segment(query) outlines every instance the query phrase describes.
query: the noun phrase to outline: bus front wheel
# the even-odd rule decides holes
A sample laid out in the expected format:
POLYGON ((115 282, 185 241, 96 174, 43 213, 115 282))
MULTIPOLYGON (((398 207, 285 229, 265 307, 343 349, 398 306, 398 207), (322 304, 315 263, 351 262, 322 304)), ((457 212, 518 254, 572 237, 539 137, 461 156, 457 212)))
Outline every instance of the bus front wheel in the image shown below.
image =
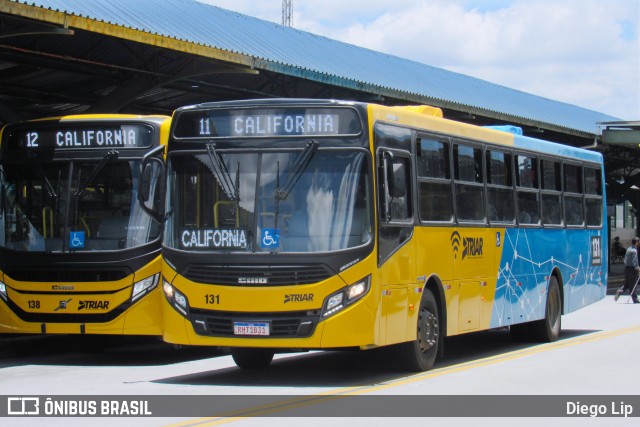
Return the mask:
POLYGON ((420 304, 417 325, 417 340, 402 344, 401 349, 404 357, 405 367, 412 371, 426 371, 432 368, 438 353, 438 349, 440 338, 440 320, 435 298, 431 290, 424 288, 423 295, 420 304))
POLYGON ((275 353, 272 350, 256 348, 235 348, 231 350, 232 357, 237 366, 243 369, 263 369, 270 365, 275 353))

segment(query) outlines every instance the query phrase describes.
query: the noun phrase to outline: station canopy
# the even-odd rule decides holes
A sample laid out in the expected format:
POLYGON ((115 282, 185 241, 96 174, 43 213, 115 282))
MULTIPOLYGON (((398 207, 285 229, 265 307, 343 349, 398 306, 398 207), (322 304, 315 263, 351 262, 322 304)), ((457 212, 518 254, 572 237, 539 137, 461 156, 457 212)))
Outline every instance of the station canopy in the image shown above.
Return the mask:
POLYGON ((637 146, 602 144, 601 123, 621 121, 617 117, 527 93, 454 72, 338 41, 191 0, 16 0, 0 0, 0 124, 26 119, 84 113, 170 114, 177 107, 203 102, 238 99, 284 97, 341 99, 376 102, 387 105, 425 104, 442 108, 445 117, 479 125, 513 125, 521 127, 526 135, 575 146, 588 146, 603 152, 610 167, 629 174, 628 163, 638 164, 637 146), (617 155, 609 161, 609 152, 617 155))

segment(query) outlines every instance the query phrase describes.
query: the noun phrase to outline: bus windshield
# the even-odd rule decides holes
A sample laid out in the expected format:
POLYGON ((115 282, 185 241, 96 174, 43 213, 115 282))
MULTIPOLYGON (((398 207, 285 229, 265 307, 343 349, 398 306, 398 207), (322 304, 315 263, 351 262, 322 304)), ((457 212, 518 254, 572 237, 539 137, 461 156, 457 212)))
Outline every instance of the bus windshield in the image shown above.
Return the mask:
POLYGON ((133 160, 118 160, 116 155, 111 153, 103 158, 87 160, 59 161, 42 161, 34 157, 27 161, 3 163, 0 167, 0 246, 17 251, 73 252, 78 251, 105 251, 134 248, 157 239, 160 234, 160 224, 141 208, 137 196, 140 162, 133 160))
POLYGON ((318 149, 315 142, 303 150, 256 152, 238 152, 208 149, 202 152, 176 153, 169 158, 168 195, 169 206, 165 228, 165 245, 174 249, 233 252, 322 252, 348 249, 366 244, 371 238, 370 176, 366 151, 318 149))

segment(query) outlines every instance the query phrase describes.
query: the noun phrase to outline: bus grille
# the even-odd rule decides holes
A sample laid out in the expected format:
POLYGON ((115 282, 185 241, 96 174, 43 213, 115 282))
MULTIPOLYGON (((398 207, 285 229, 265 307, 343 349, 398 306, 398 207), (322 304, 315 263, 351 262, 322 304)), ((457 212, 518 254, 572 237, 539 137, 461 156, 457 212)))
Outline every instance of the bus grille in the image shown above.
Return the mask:
POLYGON ((300 285, 316 283, 327 279, 334 274, 326 266, 318 264, 314 265, 291 265, 287 266, 273 265, 266 266, 236 265, 210 265, 190 264, 183 274, 189 280, 201 283, 234 286, 273 286, 300 285))
POLYGON ((269 323, 270 335, 265 337, 251 336, 251 338, 307 337, 313 334, 320 317, 319 311, 308 311, 265 313, 224 312, 191 309, 190 316, 195 332, 199 335, 223 337, 247 337, 234 335, 234 322, 265 322, 269 323))
POLYGON ((10 267, 5 270, 5 274, 15 280, 20 281, 47 282, 90 282, 113 281, 121 280, 132 274, 131 270, 125 267, 121 268, 93 268, 89 267, 85 268, 79 267, 70 268, 66 267, 59 267, 43 269, 39 268, 34 268, 10 267))

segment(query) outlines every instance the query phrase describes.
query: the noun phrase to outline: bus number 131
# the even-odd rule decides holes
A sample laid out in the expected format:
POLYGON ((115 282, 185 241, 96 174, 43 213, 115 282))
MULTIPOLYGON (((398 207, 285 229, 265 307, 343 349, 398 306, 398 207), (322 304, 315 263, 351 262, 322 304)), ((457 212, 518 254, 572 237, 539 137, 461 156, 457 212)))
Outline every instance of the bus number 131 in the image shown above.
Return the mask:
POLYGON ((211 305, 220 303, 220 297, 219 295, 211 294, 206 294, 205 296, 205 300, 206 304, 211 305))

